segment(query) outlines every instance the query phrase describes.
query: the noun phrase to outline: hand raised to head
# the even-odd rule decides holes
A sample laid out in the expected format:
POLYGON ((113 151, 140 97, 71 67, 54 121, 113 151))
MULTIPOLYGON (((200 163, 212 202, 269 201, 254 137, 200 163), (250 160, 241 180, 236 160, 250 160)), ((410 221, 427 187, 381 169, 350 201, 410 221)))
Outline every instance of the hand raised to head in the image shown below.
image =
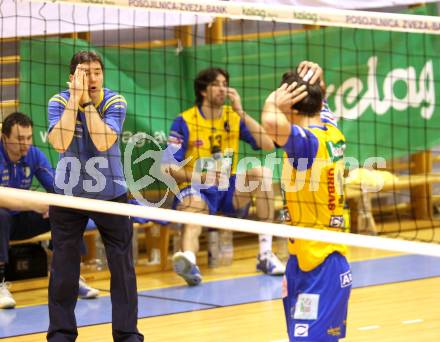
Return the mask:
POLYGON ((298 66, 297 72, 298 72, 300 77, 305 81, 310 83, 311 84, 315 84, 316 81, 322 79, 323 71, 321 67, 316 63, 309 61, 302 61, 298 66))
POLYGON ((289 85, 285 83, 272 93, 266 101, 273 102, 278 109, 285 114, 289 114, 292 110, 292 106, 297 103, 303 99, 307 96, 307 92, 305 90, 307 86, 304 85, 297 87, 297 83, 293 81, 293 83, 289 85))

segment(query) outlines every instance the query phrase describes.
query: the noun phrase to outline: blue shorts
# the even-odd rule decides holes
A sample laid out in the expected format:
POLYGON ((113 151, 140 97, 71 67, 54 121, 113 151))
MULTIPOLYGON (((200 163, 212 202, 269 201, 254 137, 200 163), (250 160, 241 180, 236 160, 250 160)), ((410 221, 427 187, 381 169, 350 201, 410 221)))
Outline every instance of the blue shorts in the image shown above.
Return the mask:
MULTIPOLYGON (((233 199, 236 188, 236 175, 232 175, 229 179, 229 187, 224 190, 220 190, 215 186, 203 189, 197 189, 192 186, 189 186, 181 190, 180 197, 182 199, 186 197, 196 195, 201 197, 207 204, 210 214, 221 214, 239 218, 243 218, 247 216, 251 202, 243 208, 236 209, 233 203, 233 199)), ((176 197, 173 204, 173 210, 179 205, 180 200, 176 197)))
POLYGON ((335 251, 320 265, 311 271, 305 272, 300 270, 296 256, 290 256, 286 268, 286 272, 283 282, 283 301, 288 333, 290 341, 325 342, 333 342, 345 337, 346 333, 346 323, 348 304, 351 288, 352 280, 350 267, 345 257, 335 251))

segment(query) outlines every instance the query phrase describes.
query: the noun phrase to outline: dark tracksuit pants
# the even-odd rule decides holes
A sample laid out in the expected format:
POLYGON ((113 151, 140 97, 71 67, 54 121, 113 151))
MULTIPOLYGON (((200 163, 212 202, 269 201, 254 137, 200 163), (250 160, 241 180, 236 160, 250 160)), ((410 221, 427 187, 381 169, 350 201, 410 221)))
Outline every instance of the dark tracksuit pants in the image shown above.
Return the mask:
POLYGON ((41 214, 31 211, 24 211, 13 214, 8 210, 0 208, 0 263, 8 263, 8 252, 10 240, 21 240, 30 238, 49 231, 50 229, 50 224, 49 219, 44 219, 41 214))
MULTIPOLYGON (((137 315, 138 311, 136 278, 133 261, 132 250, 132 243, 133 227, 128 217, 51 206, 49 214, 52 227, 53 255, 49 287, 49 315, 50 321, 47 337, 48 341, 75 341, 78 333, 74 311, 76 305, 78 289, 78 279, 80 271, 80 243, 89 217, 95 222, 101 235, 106 251, 111 278, 110 286, 112 306, 112 325, 114 341, 143 341, 143 336, 137 331, 137 315)), ((127 203, 127 196, 123 195, 112 201, 127 203)))

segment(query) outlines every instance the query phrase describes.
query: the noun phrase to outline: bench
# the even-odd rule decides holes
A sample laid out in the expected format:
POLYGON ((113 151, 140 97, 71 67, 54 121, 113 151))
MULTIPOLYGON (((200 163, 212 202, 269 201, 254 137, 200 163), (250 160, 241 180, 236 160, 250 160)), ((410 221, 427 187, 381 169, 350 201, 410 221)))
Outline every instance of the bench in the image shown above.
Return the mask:
MULTIPOLYGON (((146 248, 148 252, 154 249, 158 249, 160 252, 160 265, 162 270, 166 270, 167 266, 169 245, 169 240, 170 234, 168 225, 162 225, 150 221, 146 223, 133 223, 133 229, 138 231, 143 229, 145 233, 146 248), (153 233, 154 228, 156 231, 153 233)), ((86 260, 94 259, 96 256, 96 248, 95 241, 98 231, 96 227, 85 230, 84 235, 84 239, 87 246, 88 254, 86 260)), ((31 238, 22 240, 11 240, 9 245, 15 245, 29 243, 37 243, 51 240, 51 232, 47 232, 31 238)))
MULTIPOLYGON (((400 190, 413 189, 416 187, 421 187, 428 186, 435 183, 440 183, 440 174, 431 173, 429 174, 415 174, 398 176, 391 179, 386 179, 381 189, 375 192, 364 191, 359 183, 351 184, 346 184, 345 188, 346 196, 350 208, 352 227, 354 232, 374 234, 378 233, 373 215, 373 213, 380 215, 389 211, 399 212, 412 210, 411 204, 400 204, 380 207, 379 209, 373 208, 372 201, 374 194, 390 194, 400 190)), ((388 224, 383 227, 382 232, 391 232, 396 225, 388 224)), ((408 229, 413 229, 415 223, 407 225, 408 229)), ((401 223, 398 229, 402 229, 401 223)), ((424 220, 429 222, 429 219, 424 220)))

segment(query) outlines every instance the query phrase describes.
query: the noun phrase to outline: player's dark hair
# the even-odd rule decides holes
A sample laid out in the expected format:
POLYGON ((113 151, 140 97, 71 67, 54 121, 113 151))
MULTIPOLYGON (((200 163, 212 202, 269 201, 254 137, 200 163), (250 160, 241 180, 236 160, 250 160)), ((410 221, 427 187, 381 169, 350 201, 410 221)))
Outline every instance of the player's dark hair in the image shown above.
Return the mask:
POLYGON ((196 99, 196 104, 200 107, 203 103, 204 95, 203 97, 202 92, 206 90, 209 84, 215 81, 218 75, 222 75, 226 78, 226 82, 229 83, 229 75, 226 70, 219 68, 214 67, 206 69, 199 72, 194 81, 194 88, 196 99))
POLYGON ((99 62, 99 63, 103 71, 104 69, 104 65, 102 59, 100 55, 94 51, 91 51, 83 50, 74 54, 71 60, 70 65, 70 74, 73 75, 79 63, 80 64, 90 62, 99 62))
POLYGON ((31 119, 26 115, 23 113, 19 112, 15 112, 8 115, 3 122, 1 130, 1 133, 8 137, 9 137, 13 126, 17 124, 20 126, 25 127, 33 127, 33 123, 31 119))
POLYGON ((293 105, 292 104, 292 109, 297 110, 300 116, 301 115, 312 117, 316 115, 320 112, 322 105, 323 97, 323 93, 318 81, 314 83, 316 84, 311 84, 303 80, 299 75, 297 71, 287 71, 282 77, 281 85, 285 83, 289 84, 289 85, 296 81, 298 87, 304 85, 306 86, 307 96, 299 102, 293 105))

